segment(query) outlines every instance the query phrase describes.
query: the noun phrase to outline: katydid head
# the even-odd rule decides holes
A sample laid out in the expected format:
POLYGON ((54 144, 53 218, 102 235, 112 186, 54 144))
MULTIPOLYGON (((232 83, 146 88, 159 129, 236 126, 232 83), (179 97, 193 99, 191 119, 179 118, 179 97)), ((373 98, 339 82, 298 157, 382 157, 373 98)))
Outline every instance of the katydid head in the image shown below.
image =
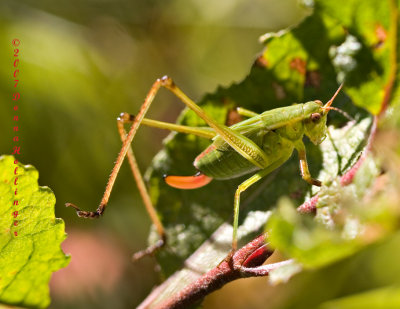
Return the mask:
POLYGON ((328 111, 334 109, 331 105, 339 92, 343 85, 342 83, 330 100, 324 105, 321 101, 317 100, 308 102, 304 104, 304 110, 306 115, 308 115, 304 122, 305 126, 305 135, 316 145, 321 143, 325 139, 327 132, 327 126, 326 124, 328 111))
POLYGON ((304 121, 305 135, 316 145, 321 143, 325 139, 327 131, 326 121, 327 119, 327 114, 323 112, 323 106, 321 101, 315 100, 317 101, 311 101, 304 104, 304 109, 306 113, 307 117, 304 121))

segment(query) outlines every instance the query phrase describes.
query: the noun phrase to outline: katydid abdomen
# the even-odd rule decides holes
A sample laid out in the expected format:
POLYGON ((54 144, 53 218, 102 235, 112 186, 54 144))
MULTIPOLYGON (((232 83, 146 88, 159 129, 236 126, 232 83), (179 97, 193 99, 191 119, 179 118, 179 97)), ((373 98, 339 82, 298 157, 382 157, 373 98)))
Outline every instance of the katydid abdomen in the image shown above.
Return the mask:
MULTIPOLYGON (((289 158, 293 151, 294 147, 294 142, 302 138, 304 134, 303 120, 309 118, 310 113, 320 108, 320 104, 313 101, 303 104, 297 104, 290 106, 267 111, 261 114, 233 125, 231 128, 239 132, 251 140, 265 152, 268 161, 265 169, 274 162, 289 158)), ((256 171, 260 169, 242 156, 218 136, 214 142, 197 157, 194 162, 194 166, 202 173, 207 176, 217 179, 229 179, 238 177, 256 171)))
MULTIPOLYGON (((194 165, 200 172, 209 177, 217 179, 229 179, 238 177, 261 169, 246 159, 225 142, 221 142, 218 140, 214 142, 195 159, 194 165)), ((268 159, 268 163, 270 164, 284 157, 288 158, 293 151, 293 142, 280 136, 279 133, 272 131, 262 131, 252 132, 250 135, 244 134, 259 146, 266 154, 268 159)))

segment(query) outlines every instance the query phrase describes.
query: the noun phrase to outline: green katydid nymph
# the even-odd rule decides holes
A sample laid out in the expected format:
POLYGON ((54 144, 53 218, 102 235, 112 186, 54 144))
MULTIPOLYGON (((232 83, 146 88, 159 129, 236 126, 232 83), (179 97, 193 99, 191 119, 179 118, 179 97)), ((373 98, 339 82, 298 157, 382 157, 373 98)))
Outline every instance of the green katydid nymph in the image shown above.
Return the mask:
POLYGON ((165 244, 166 238, 164 228, 158 217, 152 204, 132 150, 130 146, 138 128, 142 124, 154 127, 188 134, 192 134, 213 140, 211 145, 198 155, 193 164, 199 172, 193 176, 164 176, 167 185, 181 189, 196 189, 208 184, 213 179, 229 179, 252 173, 254 174, 238 186, 234 198, 234 211, 232 245, 232 252, 237 249, 237 234, 239 214, 240 196, 242 192, 280 166, 290 158, 295 148, 298 152, 300 163, 300 170, 302 178, 309 183, 316 186, 321 186, 321 182, 311 177, 306 158, 306 151, 303 139, 304 134, 315 144, 320 144, 327 135, 327 115, 330 109, 336 109, 330 106, 343 85, 341 85, 331 99, 324 106, 321 101, 317 100, 271 110, 258 114, 248 110, 238 108, 238 113, 249 118, 229 127, 219 124, 212 119, 196 104, 179 89, 169 77, 165 76, 154 83, 149 92, 138 114, 134 116, 123 112, 118 119, 118 128, 123 144, 110 177, 100 205, 95 212, 83 211, 71 203, 65 205, 74 207, 79 217, 96 218, 103 214, 109 199, 112 188, 124 158, 127 156, 133 174, 147 210, 158 232, 160 239, 156 244, 134 255, 134 259, 138 259, 153 252, 165 244), (207 123, 209 127, 191 127, 147 119, 144 117, 158 91, 162 87, 168 89, 207 123), (124 128, 125 123, 132 123, 128 134, 124 128))

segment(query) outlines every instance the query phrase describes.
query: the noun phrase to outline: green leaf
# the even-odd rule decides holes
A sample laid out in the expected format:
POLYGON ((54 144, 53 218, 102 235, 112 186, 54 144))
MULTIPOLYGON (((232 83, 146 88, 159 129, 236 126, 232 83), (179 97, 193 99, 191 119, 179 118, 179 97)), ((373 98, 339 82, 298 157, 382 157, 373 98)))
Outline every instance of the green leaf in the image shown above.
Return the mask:
POLYGON ((365 107, 373 114, 377 114, 380 110, 385 94, 385 88, 389 81, 392 63, 391 54, 391 46, 393 42, 392 32, 395 30, 391 24, 391 14, 398 9, 394 5, 395 1, 354 0, 346 1, 324 0, 322 1, 317 1, 317 10, 324 14, 331 16, 344 27, 352 38, 353 44, 342 45, 340 52, 332 50, 337 63, 335 67, 336 71, 345 75, 346 79, 346 91, 352 99, 355 104, 365 107), (356 52, 351 54, 350 50, 355 44, 359 44, 356 52))
POLYGON ((60 248, 60 244, 66 237, 63 220, 55 218, 54 212, 55 198, 53 192, 47 187, 38 187, 38 172, 34 167, 15 162, 13 156, 0 156, 0 303, 27 307, 44 308, 50 304, 48 283, 52 272, 66 266, 69 262, 70 257, 65 255, 60 248), (13 206, 14 200, 18 200, 18 205, 13 206), (16 210, 19 214, 14 217, 16 210), (17 195, 14 194, 17 188, 17 195), (17 222, 16 227, 13 222, 17 222))
POLYGON ((317 308, 322 309, 334 309, 338 308, 343 309, 357 309, 372 308, 376 309, 383 308, 400 308, 400 287, 396 286, 383 287, 385 288, 376 289, 362 293, 350 295, 350 296, 337 299, 329 301, 324 303, 317 308))

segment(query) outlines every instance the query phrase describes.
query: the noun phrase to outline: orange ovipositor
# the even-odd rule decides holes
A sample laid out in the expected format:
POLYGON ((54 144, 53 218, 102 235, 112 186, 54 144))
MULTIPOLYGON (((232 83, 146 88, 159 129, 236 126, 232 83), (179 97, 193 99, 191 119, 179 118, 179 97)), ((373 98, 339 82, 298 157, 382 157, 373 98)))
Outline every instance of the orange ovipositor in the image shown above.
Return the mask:
POLYGON ((193 176, 164 176, 164 179, 167 184, 172 187, 180 189, 196 189, 204 186, 211 182, 212 178, 200 173, 197 174, 193 176))

